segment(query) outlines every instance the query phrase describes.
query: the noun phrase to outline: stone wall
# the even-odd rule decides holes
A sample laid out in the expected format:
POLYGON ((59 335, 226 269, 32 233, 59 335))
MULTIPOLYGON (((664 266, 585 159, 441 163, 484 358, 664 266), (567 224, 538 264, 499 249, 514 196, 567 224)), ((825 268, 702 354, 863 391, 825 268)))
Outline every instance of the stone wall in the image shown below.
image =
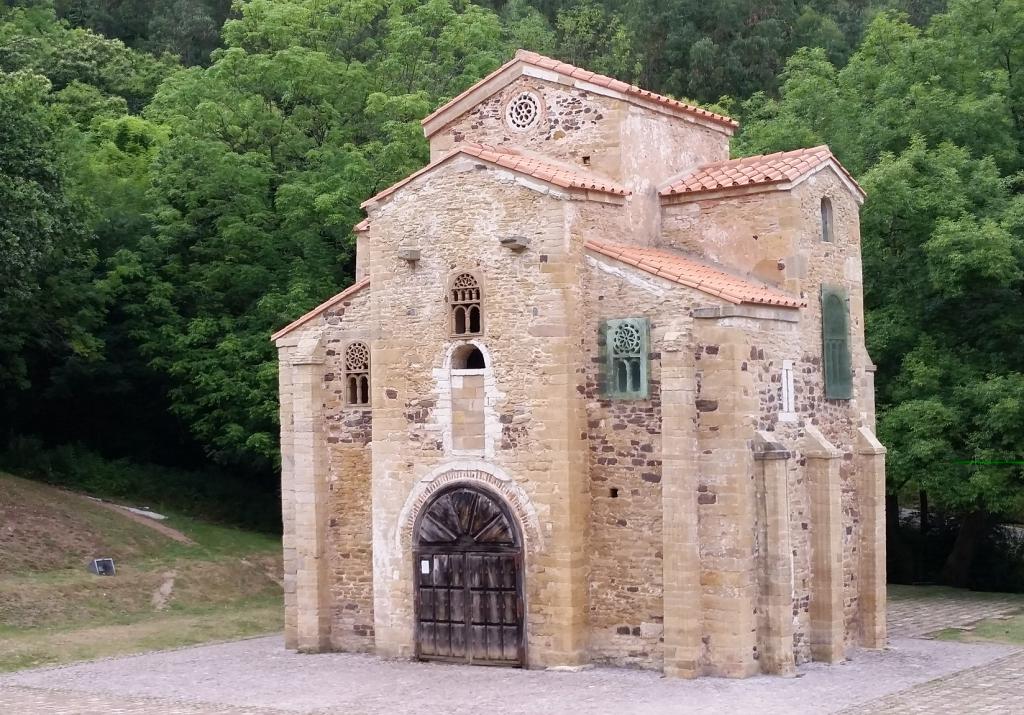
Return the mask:
POLYGON ((422 480, 440 478, 463 457, 444 448, 451 443, 453 406, 442 401, 456 390, 446 357, 465 340, 450 336, 445 287, 451 270, 473 269, 483 282, 484 335, 473 339, 487 354, 492 388, 484 399, 485 433, 483 453, 474 459, 479 471, 516 484, 536 514, 544 543, 526 539, 527 656, 531 665, 566 664, 585 660, 587 487, 585 479, 584 419, 576 369, 581 332, 577 305, 582 245, 565 237, 567 197, 526 189, 511 173, 456 159, 370 210, 372 243, 369 264, 374 297, 371 323, 380 327, 372 353, 374 551, 377 652, 387 655, 412 655, 413 607, 411 556, 397 538, 405 520, 415 518, 411 497, 422 480), (519 254, 499 245, 500 236, 526 236, 531 245, 519 254), (411 265, 397 257, 398 246, 420 248, 421 260, 411 265))
POLYGON ((485 399, 484 378, 483 374, 463 374, 469 372, 461 370, 452 375, 451 389, 452 397, 452 447, 454 451, 483 454, 485 450, 485 416, 484 407, 485 399))
POLYGON ((589 333, 585 337, 584 350, 591 509, 588 549, 590 554, 589 623, 591 656, 594 661, 659 669, 662 665, 663 606, 661 353, 660 348, 666 333, 688 330, 693 304, 708 298, 609 260, 589 256, 584 316, 589 333), (603 320, 647 316, 651 338, 649 400, 610 400, 602 393, 602 356, 600 326, 603 320))
POLYGON ((372 651, 374 646, 372 584, 371 515, 370 493, 372 416, 370 406, 346 405, 345 374, 345 350, 351 342, 360 341, 369 345, 373 337, 369 322, 371 289, 365 288, 323 314, 325 355, 324 379, 325 387, 324 417, 327 423, 328 463, 328 519, 326 523, 331 601, 331 644, 335 649, 347 651, 372 651))
POLYGON ((858 588, 859 549, 869 548, 863 538, 854 454, 855 432, 861 424, 873 429, 874 411, 870 362, 865 351, 858 206, 854 197, 831 169, 814 174, 790 191, 771 191, 668 204, 662 211, 663 244, 701 256, 806 298, 809 307, 802 309, 795 331, 769 331, 752 335, 747 368, 752 371, 758 402, 757 428, 771 431, 795 453, 787 468, 790 485, 790 536, 794 554, 794 647, 799 663, 810 659, 810 602, 813 582, 811 533, 814 529, 803 457, 799 448, 804 436, 803 425, 815 425, 842 456, 838 476, 841 485, 844 612, 847 647, 859 643, 858 588), (821 284, 841 285, 848 291, 854 379, 853 400, 825 400, 822 358, 820 291, 821 284), (793 360, 796 420, 779 421, 782 360, 793 360), (823 195, 831 198, 834 221, 834 241, 822 242, 820 202, 823 195))
POLYGON ((482 102, 431 138, 431 158, 436 158, 463 142, 468 141, 498 146, 505 145, 517 147, 543 155, 547 158, 574 164, 612 178, 620 179, 620 125, 627 107, 622 101, 534 78, 523 76, 512 82, 508 87, 482 102), (524 91, 532 92, 542 99, 541 115, 536 126, 524 131, 513 130, 505 121, 505 108, 509 101, 524 91))
POLYGON ((658 187, 670 178, 701 164, 728 159, 728 137, 725 133, 682 118, 639 106, 624 100, 523 75, 431 137, 431 156, 435 159, 458 144, 467 141, 516 147, 620 181, 632 192, 623 215, 629 228, 615 239, 626 242, 653 243, 659 230, 658 187), (523 131, 513 130, 505 121, 506 104, 524 91, 531 91, 543 101, 542 115, 536 127, 523 131))
POLYGON ((660 239, 662 245, 705 259, 798 295, 800 270, 807 269, 797 259, 794 240, 799 220, 796 200, 789 192, 770 191, 753 194, 731 195, 712 199, 684 200, 671 197, 662 209, 662 233, 660 239))
POLYGON ((799 255, 807 267, 800 279, 801 289, 808 299, 808 308, 802 311, 802 342, 800 411, 841 453, 839 472, 843 521, 842 535, 844 608, 846 643, 847 647, 859 644, 861 625, 858 615, 858 577, 862 530, 860 506, 854 455, 857 430, 862 425, 874 426, 873 395, 867 400, 864 390, 870 362, 864 342, 863 290, 859 224, 859 208, 853 197, 832 171, 820 171, 792 190, 797 203, 800 229, 797 233, 799 255), (820 289, 821 284, 841 285, 848 291, 854 392, 851 400, 827 400, 824 395, 821 359, 821 322, 820 289), (824 195, 831 199, 834 219, 834 240, 828 243, 821 240, 820 200, 824 195))

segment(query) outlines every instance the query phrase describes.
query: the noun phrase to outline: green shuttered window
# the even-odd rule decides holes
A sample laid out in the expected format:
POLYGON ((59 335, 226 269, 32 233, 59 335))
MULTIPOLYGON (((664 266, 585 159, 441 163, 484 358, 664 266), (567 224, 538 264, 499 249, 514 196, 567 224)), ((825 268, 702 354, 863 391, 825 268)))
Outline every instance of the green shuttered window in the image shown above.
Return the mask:
POLYGON ((841 288, 822 285, 821 293, 823 350, 823 356, 826 399, 846 400, 852 398, 852 365, 849 335, 849 309, 845 291, 841 288))
POLYGON ((649 324, 647 318, 630 318, 604 321, 601 326, 604 367, 603 384, 605 396, 614 399, 647 399, 649 392, 649 324))

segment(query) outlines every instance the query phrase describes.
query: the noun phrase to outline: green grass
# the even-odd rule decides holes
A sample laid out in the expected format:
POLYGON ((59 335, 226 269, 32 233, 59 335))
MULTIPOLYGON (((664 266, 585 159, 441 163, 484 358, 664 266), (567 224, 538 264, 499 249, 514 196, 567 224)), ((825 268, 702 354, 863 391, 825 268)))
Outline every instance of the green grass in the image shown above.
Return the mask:
POLYGON ((282 607, 277 599, 256 600, 237 602, 229 607, 190 611, 180 610, 162 615, 137 616, 124 623, 106 623, 75 628, 56 627, 0 632, 0 672, 157 650, 166 649, 264 634, 279 630, 282 626, 282 607))
POLYGON ((964 642, 979 642, 1024 645, 1024 614, 1016 614, 1004 619, 987 619, 974 624, 971 630, 967 631, 959 629, 946 629, 936 634, 936 639, 964 642))
POLYGON ((889 600, 895 601, 906 600, 917 600, 933 598, 942 598, 977 601, 994 600, 1019 600, 1024 609, 1024 594, 1013 594, 994 592, 973 591, 943 586, 925 586, 890 584, 887 589, 889 600))
POLYGON ((888 588, 889 601, 911 600, 927 602, 928 599, 946 599, 972 601, 998 600, 1002 601, 1017 602, 1020 612, 1003 619, 999 618, 986 619, 970 625, 967 630, 960 628, 946 628, 934 634, 935 639, 962 642, 983 642, 1024 645, 1024 594, 1014 594, 972 591, 942 586, 915 586, 890 584, 888 588))
POLYGON ((197 543, 183 544, 82 497, 38 483, 0 474, 0 601, 0 671, 237 638, 277 631, 282 627, 281 548, 279 538, 207 523, 173 514, 163 523, 184 533, 197 543), (97 556, 114 557, 119 572, 113 577, 96 577, 85 569, 86 562, 97 556), (174 584, 165 600, 156 595, 170 579, 174 584))

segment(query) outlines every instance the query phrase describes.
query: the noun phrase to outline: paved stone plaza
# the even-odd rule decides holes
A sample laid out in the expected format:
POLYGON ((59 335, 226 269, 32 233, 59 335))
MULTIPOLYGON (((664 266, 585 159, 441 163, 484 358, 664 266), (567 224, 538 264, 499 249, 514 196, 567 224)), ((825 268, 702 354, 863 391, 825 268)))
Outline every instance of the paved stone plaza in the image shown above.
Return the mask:
POLYGON ((954 643, 917 637, 927 625, 913 614, 927 612, 936 627, 964 624, 1019 608, 1014 602, 951 597, 894 601, 891 607, 894 636, 886 652, 860 651, 852 661, 836 666, 809 664, 800 668, 798 678, 759 677, 743 680, 707 679, 688 681, 661 677, 657 672, 601 668, 574 673, 482 668, 381 660, 371 656, 344 654, 301 655, 285 651, 281 637, 275 636, 0 676, 0 713, 51 715, 269 715, 342 713, 349 715, 498 712, 519 715, 581 711, 595 714, 722 713, 755 711, 761 714, 840 713, 844 715, 942 713, 1024 713, 1024 650, 1008 646, 954 643))

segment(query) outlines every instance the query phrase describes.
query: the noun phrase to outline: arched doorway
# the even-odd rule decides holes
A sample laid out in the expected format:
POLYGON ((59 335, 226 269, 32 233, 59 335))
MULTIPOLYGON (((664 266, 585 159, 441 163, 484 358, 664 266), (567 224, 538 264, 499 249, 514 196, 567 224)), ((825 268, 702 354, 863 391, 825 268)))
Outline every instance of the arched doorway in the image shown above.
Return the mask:
POLYGON ((523 666, 524 662, 524 641, 522 585, 522 539, 515 521, 507 507, 500 498, 483 489, 458 483, 441 491, 424 506, 416 523, 414 544, 416 635, 416 654, 418 658, 485 665, 523 666))

